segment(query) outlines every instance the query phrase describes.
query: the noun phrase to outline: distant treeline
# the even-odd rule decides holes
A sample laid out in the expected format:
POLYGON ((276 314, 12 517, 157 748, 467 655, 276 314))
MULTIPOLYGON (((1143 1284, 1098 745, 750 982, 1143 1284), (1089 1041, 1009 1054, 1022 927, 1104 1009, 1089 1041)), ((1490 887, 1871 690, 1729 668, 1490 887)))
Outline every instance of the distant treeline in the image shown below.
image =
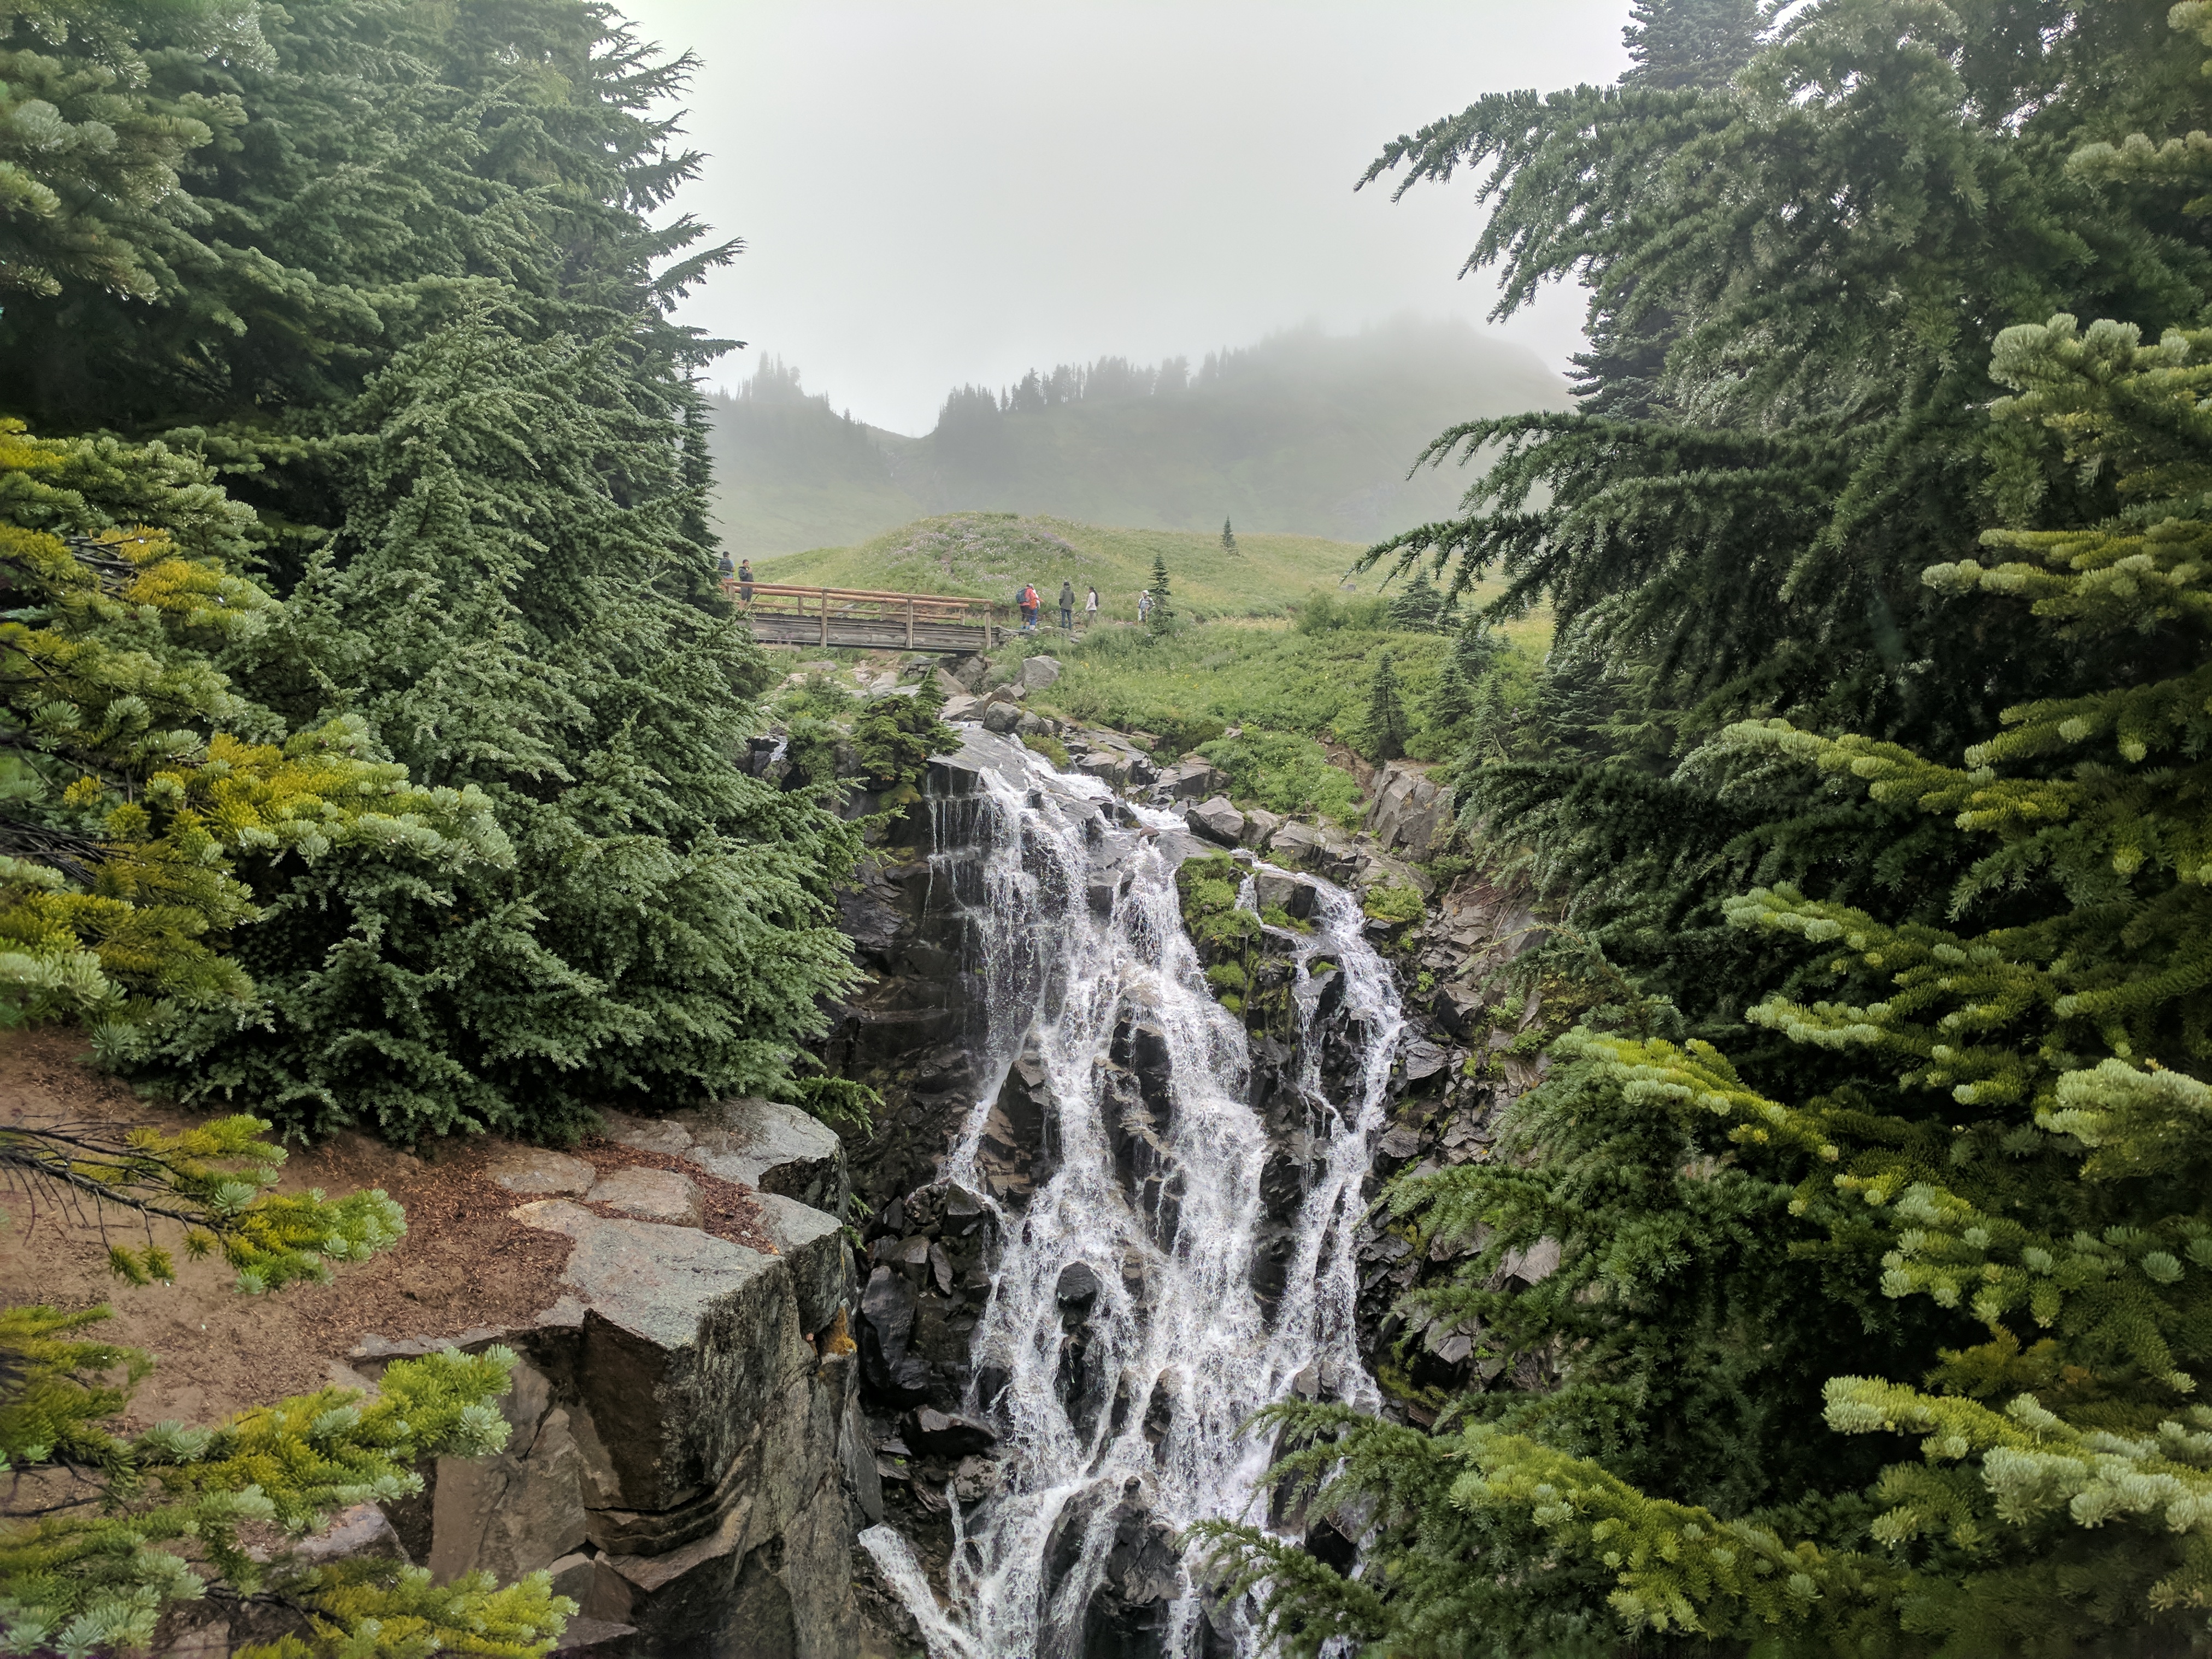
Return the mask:
POLYGON ((768 357, 739 391, 714 405, 719 527, 739 550, 757 556, 859 541, 916 517, 956 510, 1007 510, 1153 528, 1200 529, 1232 517, 1240 528, 1367 541, 1449 514, 1468 480, 1459 468, 1406 475, 1438 428, 1491 411, 1563 405, 1565 388, 1529 352, 1486 338, 1462 324, 1407 320, 1346 337, 1304 329, 1206 356, 1194 372, 1180 356, 1148 366, 1119 356, 1030 371, 1010 387, 964 385, 948 394, 933 431, 917 439, 868 427, 804 390, 795 368, 768 357))

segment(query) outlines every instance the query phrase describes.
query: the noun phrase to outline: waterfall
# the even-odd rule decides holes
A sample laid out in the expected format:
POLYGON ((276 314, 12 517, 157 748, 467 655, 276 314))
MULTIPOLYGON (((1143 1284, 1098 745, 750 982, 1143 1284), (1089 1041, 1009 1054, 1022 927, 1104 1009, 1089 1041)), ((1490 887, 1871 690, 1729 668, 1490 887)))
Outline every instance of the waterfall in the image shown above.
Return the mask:
MULTIPOLYGON (((1109 1564, 1168 1584, 1156 1650, 1182 1659, 1201 1642, 1201 1601, 1163 1540, 1204 1516, 1266 1517, 1254 1492, 1272 1447, 1239 1431, 1253 1412, 1300 1389, 1370 1406, 1377 1397, 1356 1350, 1353 1246, 1373 1136, 1380 1127, 1402 1016, 1389 970, 1364 939, 1357 900, 1317 881, 1310 932, 1275 939, 1294 963, 1297 1100, 1307 1176, 1272 1317, 1252 1281, 1265 1225, 1261 1176, 1275 1148, 1251 1096, 1252 1059, 1243 1023, 1211 995, 1182 921, 1170 849, 1181 820, 1117 803, 1092 779, 1057 774, 1024 749, 995 744, 982 798, 935 805, 940 839, 955 828, 984 848, 970 932, 988 1020, 974 1037, 985 1083, 941 1173, 991 1206, 1001 1240, 994 1286, 974 1336, 967 1412, 993 1425, 1005 1459, 1000 1490, 964 1508, 951 1498, 955 1544, 941 1607, 902 1538, 880 1525, 860 1538, 917 1618, 933 1659, 1072 1659, 1109 1564), (1000 1084, 1017 1059, 1043 1071, 1050 1103, 1051 1173, 1020 1210, 994 1201, 979 1156, 1000 1084), (1350 1034, 1323 1066, 1323 1027, 1350 1034)), ((1238 1613, 1218 1609, 1209 1652, 1253 1650, 1238 1613)))

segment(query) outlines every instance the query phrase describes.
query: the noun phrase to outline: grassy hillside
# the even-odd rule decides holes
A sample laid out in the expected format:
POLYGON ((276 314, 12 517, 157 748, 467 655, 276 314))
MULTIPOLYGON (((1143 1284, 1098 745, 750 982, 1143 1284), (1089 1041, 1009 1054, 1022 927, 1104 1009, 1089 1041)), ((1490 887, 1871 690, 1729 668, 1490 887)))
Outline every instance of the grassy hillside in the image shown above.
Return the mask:
POLYGON ((1115 359, 1060 367, 1000 391, 970 386, 954 391, 928 435, 905 437, 841 417, 826 397, 805 393, 796 371, 769 358, 738 396, 715 399, 712 430, 716 525, 734 553, 756 558, 860 540, 922 515, 973 508, 1208 532, 1230 517, 1240 530, 1367 543, 1446 514, 1468 482, 1457 467, 1406 476, 1422 447, 1447 426, 1476 416, 1567 405, 1565 386, 1531 354, 1453 323, 1405 321, 1344 337, 1302 330, 1209 357, 1194 371, 1180 360, 1146 366, 1115 359))
MULTIPOLYGON (((1133 621, 1138 592, 1150 581, 1155 554, 1165 556, 1177 611, 1194 618, 1281 616, 1316 590, 1335 590, 1362 544, 1315 538, 1238 532, 1234 552, 1223 547, 1218 533, 1102 527, 1056 518, 974 513, 926 519, 860 544, 753 562, 762 580, 964 595, 1010 603, 1022 582, 1033 582, 1050 606, 1064 578, 1075 584, 1079 605, 1086 584, 1098 586, 1103 617, 1133 621)), ((1374 578, 1361 577, 1360 587, 1372 589, 1374 578)))

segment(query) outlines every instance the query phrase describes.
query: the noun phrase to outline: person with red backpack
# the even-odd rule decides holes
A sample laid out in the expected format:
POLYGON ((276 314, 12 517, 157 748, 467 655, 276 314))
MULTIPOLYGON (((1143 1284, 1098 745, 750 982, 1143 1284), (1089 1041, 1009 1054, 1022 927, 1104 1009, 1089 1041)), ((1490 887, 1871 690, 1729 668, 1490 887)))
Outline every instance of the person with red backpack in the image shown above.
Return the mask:
POLYGON ((1022 620, 1022 633, 1034 633, 1037 628, 1041 601, 1039 595, 1032 584, 1025 584, 1021 592, 1019 601, 1022 620))

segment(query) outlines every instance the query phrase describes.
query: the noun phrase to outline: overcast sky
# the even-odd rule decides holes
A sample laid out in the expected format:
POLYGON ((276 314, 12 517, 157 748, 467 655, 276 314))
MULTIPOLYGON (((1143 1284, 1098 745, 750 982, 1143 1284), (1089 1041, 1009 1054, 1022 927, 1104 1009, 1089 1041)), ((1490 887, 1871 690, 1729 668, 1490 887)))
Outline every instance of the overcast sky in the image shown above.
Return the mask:
MULTIPOLYGON (((1612 80, 1626 64, 1620 37, 1629 0, 627 0, 647 38, 698 53, 689 137, 710 159, 680 204, 748 248, 687 304, 685 319, 752 343, 711 373, 732 386, 767 352, 799 366, 808 386, 871 422, 908 433, 927 431, 952 384, 1006 385, 1028 368, 1116 354, 1143 361, 1238 344, 1306 322, 1346 331, 1404 312, 1481 319, 1495 299, 1488 280, 1455 275, 1479 229, 1470 185, 1423 186, 1394 206, 1384 185, 1352 186, 1385 141, 1493 90, 1612 80)), ((1579 343, 1580 296, 1561 290, 1502 327, 1557 366, 1579 343)))

